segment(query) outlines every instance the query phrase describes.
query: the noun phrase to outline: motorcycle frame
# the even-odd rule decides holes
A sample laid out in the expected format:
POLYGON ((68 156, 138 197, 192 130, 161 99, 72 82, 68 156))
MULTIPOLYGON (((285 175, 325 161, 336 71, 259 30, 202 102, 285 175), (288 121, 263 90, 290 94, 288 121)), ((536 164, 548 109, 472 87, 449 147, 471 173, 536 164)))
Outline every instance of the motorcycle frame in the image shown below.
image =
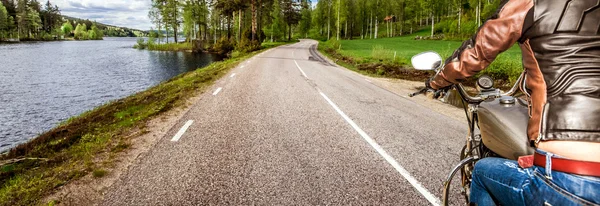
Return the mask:
MULTIPOLYGON (((466 143, 461 152, 461 160, 450 172, 443 184, 443 194, 442 205, 448 205, 449 194, 452 180, 459 170, 463 170, 463 174, 467 169, 471 169, 466 166, 472 165, 473 167, 478 160, 485 157, 485 146, 481 141, 481 135, 476 133, 475 127, 479 128, 477 111, 480 104, 488 99, 500 98, 502 96, 514 96, 519 90, 519 88, 524 88, 526 79, 524 71, 517 80, 516 84, 506 93, 502 93, 498 92, 484 95, 480 94, 479 96, 473 97, 468 94, 462 84, 455 84, 453 87, 460 95, 463 106, 469 127, 469 133, 467 137, 466 143)), ((466 176, 468 183, 462 182, 463 195, 464 195, 468 204, 469 201, 468 195, 470 194, 471 175, 470 171, 467 177, 466 176)))

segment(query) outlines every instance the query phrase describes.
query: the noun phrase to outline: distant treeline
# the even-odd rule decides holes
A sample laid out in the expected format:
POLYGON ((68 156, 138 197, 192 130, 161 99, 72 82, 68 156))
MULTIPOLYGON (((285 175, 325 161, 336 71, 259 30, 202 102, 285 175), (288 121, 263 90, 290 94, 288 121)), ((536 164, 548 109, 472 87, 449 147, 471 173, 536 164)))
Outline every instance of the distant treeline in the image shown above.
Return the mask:
POLYGON ((121 27, 113 26, 61 15, 59 7, 47 1, 43 5, 37 0, 0 0, 0 41, 14 40, 58 40, 72 37, 79 40, 100 39, 104 36, 119 37, 129 37, 146 36, 148 32, 121 27))
POLYGON ((85 24, 87 28, 91 28, 92 24, 96 24, 98 28, 102 31, 105 36, 110 37, 140 37, 147 36, 149 32, 130 28, 114 26, 88 20, 81 19, 67 16, 63 16, 64 20, 72 22, 77 22, 83 24, 85 24))

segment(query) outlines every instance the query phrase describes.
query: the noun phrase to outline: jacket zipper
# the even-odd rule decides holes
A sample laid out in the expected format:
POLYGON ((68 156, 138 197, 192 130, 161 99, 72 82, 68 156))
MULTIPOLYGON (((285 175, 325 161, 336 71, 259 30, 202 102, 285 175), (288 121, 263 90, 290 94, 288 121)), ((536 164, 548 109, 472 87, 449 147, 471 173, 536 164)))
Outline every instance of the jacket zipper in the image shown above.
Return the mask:
POLYGON ((540 125, 540 127, 537 139, 535 141, 535 145, 537 146, 541 140, 545 140, 546 134, 547 112, 549 105, 549 103, 546 103, 543 108, 540 125))

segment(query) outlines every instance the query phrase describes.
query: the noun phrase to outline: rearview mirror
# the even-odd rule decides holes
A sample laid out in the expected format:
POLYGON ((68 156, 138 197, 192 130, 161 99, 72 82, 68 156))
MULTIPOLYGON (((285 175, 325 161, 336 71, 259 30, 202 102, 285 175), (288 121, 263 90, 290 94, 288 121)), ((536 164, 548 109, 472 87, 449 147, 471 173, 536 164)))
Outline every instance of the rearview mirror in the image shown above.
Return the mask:
POLYGON ((413 56, 411 62, 413 67, 418 70, 435 70, 439 68, 442 64, 442 58, 438 53, 431 51, 427 51, 429 52, 424 52, 417 55, 413 56))

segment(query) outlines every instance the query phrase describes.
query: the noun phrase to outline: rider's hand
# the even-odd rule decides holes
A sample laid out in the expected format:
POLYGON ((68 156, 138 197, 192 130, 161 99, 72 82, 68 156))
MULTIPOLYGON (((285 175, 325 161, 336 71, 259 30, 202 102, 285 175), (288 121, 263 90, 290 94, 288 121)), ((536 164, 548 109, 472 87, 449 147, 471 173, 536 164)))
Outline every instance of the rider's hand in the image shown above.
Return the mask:
POLYGON ((452 87, 450 86, 443 88, 439 89, 435 89, 431 86, 431 82, 433 78, 429 79, 425 82, 425 87, 429 90, 433 92, 433 97, 434 99, 438 99, 440 97, 445 93, 452 87))

